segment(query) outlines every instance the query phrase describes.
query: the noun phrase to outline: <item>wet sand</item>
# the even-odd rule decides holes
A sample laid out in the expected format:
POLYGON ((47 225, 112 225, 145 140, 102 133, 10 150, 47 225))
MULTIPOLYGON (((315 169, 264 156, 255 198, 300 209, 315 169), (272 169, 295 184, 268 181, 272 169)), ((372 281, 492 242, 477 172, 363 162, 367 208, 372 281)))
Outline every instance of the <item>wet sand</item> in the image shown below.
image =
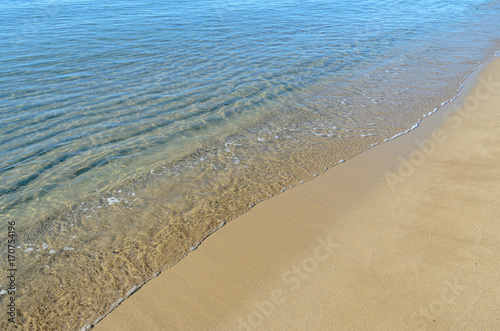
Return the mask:
POLYGON ((95 330, 193 330, 197 329, 230 330, 286 329, 337 330, 377 329, 395 330, 500 330, 500 74, 500 59, 495 59, 468 79, 460 97, 423 121, 419 127, 409 133, 375 147, 329 170, 325 174, 259 204, 206 239, 195 251, 145 285, 95 326, 95 330))

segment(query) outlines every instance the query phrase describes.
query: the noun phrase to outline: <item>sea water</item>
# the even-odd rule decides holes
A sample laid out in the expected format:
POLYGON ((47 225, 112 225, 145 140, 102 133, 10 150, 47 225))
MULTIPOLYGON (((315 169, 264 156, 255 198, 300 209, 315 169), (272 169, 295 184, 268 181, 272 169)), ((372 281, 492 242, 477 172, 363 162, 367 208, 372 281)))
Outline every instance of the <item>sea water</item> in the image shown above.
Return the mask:
POLYGON ((2 329, 76 329, 91 325, 144 283, 179 260, 207 236, 259 202, 324 172, 328 168, 412 127, 425 115, 457 94, 463 79, 500 47, 500 1, 390 1, 372 0, 250 1, 5 0, 0 3, 0 228, 1 239, 0 301, 4 311, 0 324, 2 329), (15 291, 9 291, 9 256, 15 256, 15 291), (14 296, 16 323, 8 322, 7 305, 14 296), (8 239, 15 239, 14 247, 8 246, 8 239))

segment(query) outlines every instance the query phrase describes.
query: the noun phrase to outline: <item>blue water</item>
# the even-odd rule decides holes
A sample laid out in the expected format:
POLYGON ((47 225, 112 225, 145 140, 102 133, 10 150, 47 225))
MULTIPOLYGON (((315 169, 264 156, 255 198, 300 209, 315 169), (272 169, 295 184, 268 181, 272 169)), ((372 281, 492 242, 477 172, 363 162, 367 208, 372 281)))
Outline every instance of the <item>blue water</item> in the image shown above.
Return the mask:
POLYGON ((305 180, 395 134, 407 130, 425 114, 455 95, 462 79, 500 48, 500 1, 155 1, 103 0, 4 1, 0 5, 0 228, 5 235, 7 220, 15 220, 18 226, 20 270, 20 325, 52 329, 78 329, 95 321, 131 290, 175 262, 210 233, 260 201, 305 180), (47 300, 52 301, 50 317, 42 307, 47 300), (80 304, 92 300, 92 307, 80 304))

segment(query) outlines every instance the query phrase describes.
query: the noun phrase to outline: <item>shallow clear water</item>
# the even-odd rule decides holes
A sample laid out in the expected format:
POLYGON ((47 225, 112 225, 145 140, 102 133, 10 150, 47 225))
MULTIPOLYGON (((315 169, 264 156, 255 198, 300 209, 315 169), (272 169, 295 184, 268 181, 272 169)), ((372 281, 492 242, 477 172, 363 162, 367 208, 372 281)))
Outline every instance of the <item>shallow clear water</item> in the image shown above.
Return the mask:
MULTIPOLYGON (((499 48, 500 1, 223 1, 119 1, 68 0, 64 1, 3 1, 0 5, 0 207, 2 237, 6 237, 7 220, 16 220, 18 241, 18 325, 26 329, 77 329, 94 322, 130 291, 180 259, 209 234, 260 201, 311 178, 333 165, 411 127, 424 115, 455 95, 463 78, 499 48)), ((1 277, 6 278, 6 246, 2 245, 1 277)), ((2 318, 0 325, 14 327, 2 318)), ((2 301, 8 296, 0 291, 2 301)))

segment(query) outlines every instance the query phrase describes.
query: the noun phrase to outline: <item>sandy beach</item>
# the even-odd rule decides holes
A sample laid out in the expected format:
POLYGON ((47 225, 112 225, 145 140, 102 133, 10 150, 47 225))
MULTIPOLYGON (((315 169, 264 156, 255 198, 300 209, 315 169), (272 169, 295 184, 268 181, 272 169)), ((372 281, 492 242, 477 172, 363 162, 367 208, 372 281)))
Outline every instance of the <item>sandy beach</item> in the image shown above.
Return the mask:
POLYGON ((500 330, 500 59, 495 59, 467 79, 462 95, 422 121, 417 129, 379 145, 329 170, 320 176, 259 204, 212 235, 177 264, 146 284, 96 325, 94 330, 265 330, 500 330))

